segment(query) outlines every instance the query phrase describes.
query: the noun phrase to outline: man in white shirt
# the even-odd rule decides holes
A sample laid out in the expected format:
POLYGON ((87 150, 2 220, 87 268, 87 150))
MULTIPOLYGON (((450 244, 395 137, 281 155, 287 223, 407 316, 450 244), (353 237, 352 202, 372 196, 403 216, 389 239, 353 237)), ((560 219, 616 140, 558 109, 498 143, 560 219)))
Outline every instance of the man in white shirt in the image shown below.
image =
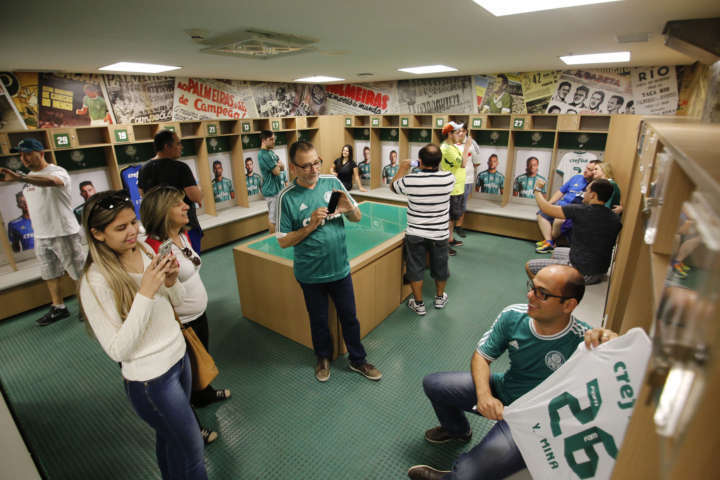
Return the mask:
POLYGON ((44 144, 33 138, 25 138, 11 152, 19 152, 22 163, 31 172, 27 174, 0 167, 1 181, 8 182, 18 182, 24 184, 23 192, 33 224, 35 236, 35 252, 40 264, 41 278, 46 281, 51 296, 52 304, 49 312, 37 320, 38 325, 45 326, 70 315, 64 304, 61 289, 61 280, 66 270, 75 281, 80 278, 85 260, 85 254, 81 244, 80 227, 73 213, 71 205, 71 179, 64 168, 46 162, 43 152, 44 144))

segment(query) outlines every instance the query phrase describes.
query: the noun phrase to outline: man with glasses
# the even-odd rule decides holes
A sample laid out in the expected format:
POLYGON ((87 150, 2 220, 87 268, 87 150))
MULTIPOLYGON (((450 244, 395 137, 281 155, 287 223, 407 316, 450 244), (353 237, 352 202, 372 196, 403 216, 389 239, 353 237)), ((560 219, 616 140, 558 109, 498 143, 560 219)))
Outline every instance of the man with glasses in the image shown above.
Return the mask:
POLYGON ((471 372, 441 372, 425 376, 423 386, 441 424, 425 432, 425 439, 432 444, 470 441, 472 434, 469 423, 463 412, 475 413, 497 422, 479 444, 456 459, 451 471, 441 471, 425 465, 418 465, 408 469, 410 479, 447 480, 485 478, 504 478, 526 467, 503 416, 503 408, 533 389, 541 383, 563 364, 574 352, 579 343, 584 341, 588 349, 617 337, 613 331, 600 328, 592 329, 571 314, 583 297, 585 288, 583 276, 572 267, 555 265, 540 270, 533 280, 528 281, 527 303, 507 306, 500 314, 490 328, 481 338, 471 358, 471 372), (510 368, 503 373, 490 374, 490 364, 506 351, 510 359, 510 368))
POLYGON ((347 251, 343 216, 353 222, 359 222, 362 215, 356 203, 348 193, 338 178, 333 175, 320 175, 322 162, 311 142, 297 141, 290 148, 290 168, 297 178, 279 193, 277 204, 277 239, 281 248, 294 247, 293 269, 295 277, 301 286, 309 316, 313 348, 317 358, 314 377, 322 383, 329 379, 333 346, 328 323, 328 297, 332 298, 342 327, 342 332, 350 361, 349 368, 371 380, 379 380, 382 376, 379 370, 366 361, 366 352, 360 340, 360 327, 356 314, 355 298, 347 251), (330 214, 327 207, 334 190, 341 193, 335 212, 330 214))
POLYGON ((85 258, 80 236, 80 227, 73 213, 71 205, 71 179, 66 170, 60 166, 47 163, 43 151, 45 146, 35 138, 25 138, 11 152, 19 152, 22 163, 31 172, 27 174, 0 167, 0 181, 22 183, 23 187, 22 193, 25 200, 34 231, 35 252, 39 261, 41 278, 46 281, 52 302, 49 312, 37 320, 38 325, 45 326, 70 315, 64 303, 61 287, 61 280, 66 271, 73 280, 77 281, 81 276, 85 258))

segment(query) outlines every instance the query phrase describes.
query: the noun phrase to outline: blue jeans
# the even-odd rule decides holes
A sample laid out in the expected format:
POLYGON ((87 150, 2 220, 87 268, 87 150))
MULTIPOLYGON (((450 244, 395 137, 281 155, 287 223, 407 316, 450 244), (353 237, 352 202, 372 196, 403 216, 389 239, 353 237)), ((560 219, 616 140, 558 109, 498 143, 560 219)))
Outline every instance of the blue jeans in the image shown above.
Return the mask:
MULTIPOLYGON (((451 472, 442 478, 446 480, 501 479, 525 468, 525 463, 516 445, 511 436, 509 426, 503 421, 498 421, 479 444, 466 453, 461 454, 454 463, 451 472)), ((453 435, 466 435, 471 429, 464 412, 477 413, 471 409, 477 402, 474 383, 470 372, 441 372, 428 375, 423 379, 424 391, 430 400, 442 427, 453 435)))
POLYGON ((147 381, 125 381, 126 393, 136 413, 156 431, 156 454, 163 480, 208 480, 204 460, 204 445, 197 420, 191 408, 189 401, 192 382, 189 358, 187 354, 161 376, 147 381))
POLYGON ((333 354, 333 346, 328 323, 328 296, 333 300, 341 325, 343 337, 349 354, 349 360, 354 365, 360 365, 366 362, 366 353, 360 339, 360 327, 356 314, 356 309, 353 285, 351 276, 349 273, 345 278, 332 282, 311 284, 299 282, 304 295, 307 310, 309 315, 313 348, 317 357, 331 359, 333 354))

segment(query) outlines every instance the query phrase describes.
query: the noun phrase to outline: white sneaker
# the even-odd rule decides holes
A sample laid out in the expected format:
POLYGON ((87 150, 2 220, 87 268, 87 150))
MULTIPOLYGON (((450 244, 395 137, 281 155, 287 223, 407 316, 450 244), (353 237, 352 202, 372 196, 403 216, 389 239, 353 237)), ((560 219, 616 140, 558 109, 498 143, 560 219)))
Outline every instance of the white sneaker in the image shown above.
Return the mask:
POLYGON ((448 301, 448 296, 447 292, 444 292, 442 297, 438 296, 435 296, 434 305, 436 309, 441 309, 445 307, 448 301))
POLYGON ((408 302, 408 307, 412 310, 417 314, 421 316, 422 316, 426 314, 426 308, 424 304, 425 303, 417 303, 414 298, 410 298, 408 302))

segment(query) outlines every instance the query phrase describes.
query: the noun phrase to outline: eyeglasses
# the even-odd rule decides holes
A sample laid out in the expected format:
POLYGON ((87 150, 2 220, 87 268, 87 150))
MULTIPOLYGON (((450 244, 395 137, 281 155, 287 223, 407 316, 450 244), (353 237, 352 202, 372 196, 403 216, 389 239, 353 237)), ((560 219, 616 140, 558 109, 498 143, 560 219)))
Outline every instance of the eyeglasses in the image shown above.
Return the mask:
POLYGON ((322 164, 322 160, 320 160, 304 165, 300 165, 294 162, 293 163, 295 166, 307 172, 311 170, 310 169, 314 168, 319 170, 322 164))
POLYGON ((545 301, 549 298, 557 298, 563 300, 563 301, 568 299, 572 297, 551 294, 540 288, 535 286, 532 280, 527 280, 527 287, 528 291, 533 291, 533 293, 540 301, 545 301))
POLYGON ((185 247, 181 250, 182 252, 186 258, 190 259, 194 266, 200 266, 202 263, 201 259, 197 256, 193 255, 192 251, 189 247, 185 247))

